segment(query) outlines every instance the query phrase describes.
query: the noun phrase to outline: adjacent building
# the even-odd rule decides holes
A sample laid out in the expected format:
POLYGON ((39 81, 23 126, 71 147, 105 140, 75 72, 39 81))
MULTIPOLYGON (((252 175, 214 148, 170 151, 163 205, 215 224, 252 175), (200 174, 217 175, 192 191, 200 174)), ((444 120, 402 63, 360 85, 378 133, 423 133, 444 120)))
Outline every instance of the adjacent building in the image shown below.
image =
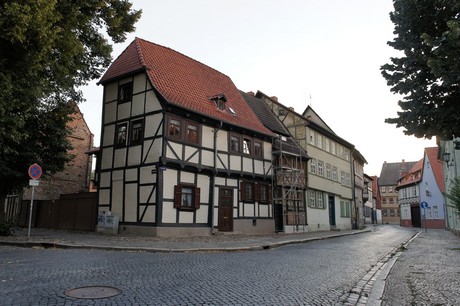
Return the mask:
POLYGON ((353 224, 357 222, 356 209, 354 201, 354 190, 352 157, 351 156, 354 146, 337 135, 332 130, 316 113, 309 105, 301 115, 291 108, 279 103, 277 97, 271 97, 259 91, 255 96, 265 101, 273 113, 283 124, 295 140, 301 147, 307 151, 310 158, 308 170, 307 212, 308 229, 312 231, 338 229, 351 229, 353 224))
POLYGON ((410 227, 420 227, 442 229, 446 227, 445 216, 446 209, 444 196, 445 190, 442 169, 442 163, 439 159, 438 150, 437 146, 432 148, 425 148, 424 153, 424 157, 411 168, 408 173, 399 180, 397 188, 401 214, 401 226, 410 227))
MULTIPOLYGON (((92 168, 92 156, 87 153, 93 149, 93 140, 94 136, 91 132, 77 104, 71 102, 75 112, 70 115, 71 118, 67 124, 67 126, 70 132, 67 138, 71 148, 67 153, 73 158, 66 163, 63 171, 40 177, 40 185, 34 188, 34 200, 54 200, 59 199, 61 194, 69 194, 90 191, 91 176, 92 168)), ((22 200, 31 200, 31 188, 27 188, 24 192, 22 200)))
POLYGON ((352 203, 354 203, 354 209, 355 213, 352 217, 353 224, 353 228, 358 228, 362 229, 365 225, 365 203, 369 198, 368 188, 368 184, 366 185, 364 170, 364 166, 367 162, 360 152, 356 149, 352 149, 353 179, 354 191, 354 197, 352 203))
POLYGON ((380 189, 378 185, 378 177, 376 176, 372 176, 372 197, 373 207, 375 207, 374 213, 375 223, 380 224, 384 223, 383 222, 382 215, 381 202, 380 189))
POLYGON ((402 159, 402 162, 390 163, 384 162, 378 181, 378 185, 380 189, 380 193, 382 217, 382 224, 400 224, 400 213, 398 201, 398 195, 396 189, 398 181, 401 177, 405 176, 415 163, 416 162, 407 162, 402 159))
POLYGON ((272 142, 273 165, 273 201, 274 207, 275 229, 278 232, 292 233, 308 231, 307 207, 306 202, 307 180, 307 171, 309 157, 306 151, 293 139, 288 131, 262 99, 256 98, 253 92, 247 93, 241 92, 242 95, 264 125, 277 135, 272 142))
MULTIPOLYGON (((439 158, 444 161, 443 164, 443 174, 445 185, 445 194, 450 194, 454 185, 454 179, 457 178, 460 171, 460 138, 455 138, 452 140, 438 140, 439 158)), ((446 216, 446 225, 448 229, 460 236, 460 212, 456 209, 454 204, 450 198, 446 197, 446 203, 445 210, 446 216)))
POLYGON ((373 179, 369 176, 366 174, 364 174, 364 187, 363 191, 364 211, 364 216, 365 224, 375 224, 376 222, 376 218, 375 211, 376 213, 376 208, 375 204, 376 202, 373 196, 372 183, 373 179))

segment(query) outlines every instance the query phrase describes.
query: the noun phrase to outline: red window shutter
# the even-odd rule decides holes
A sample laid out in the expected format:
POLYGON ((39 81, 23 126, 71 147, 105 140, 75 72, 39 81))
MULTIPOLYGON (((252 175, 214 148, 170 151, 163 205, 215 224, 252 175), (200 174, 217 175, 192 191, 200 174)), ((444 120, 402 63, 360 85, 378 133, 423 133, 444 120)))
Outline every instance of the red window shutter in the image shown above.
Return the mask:
POLYGON ((256 182, 255 182, 253 186, 254 186, 254 193, 253 197, 254 195, 254 200, 256 201, 260 201, 261 196, 260 195, 260 184, 256 182))
POLYGON ((179 209, 181 206, 182 190, 181 186, 177 185, 175 185, 174 188, 174 208, 179 209))
POLYGON ((194 207, 195 209, 199 209, 200 207, 200 188, 196 187, 195 189, 194 187, 194 207))

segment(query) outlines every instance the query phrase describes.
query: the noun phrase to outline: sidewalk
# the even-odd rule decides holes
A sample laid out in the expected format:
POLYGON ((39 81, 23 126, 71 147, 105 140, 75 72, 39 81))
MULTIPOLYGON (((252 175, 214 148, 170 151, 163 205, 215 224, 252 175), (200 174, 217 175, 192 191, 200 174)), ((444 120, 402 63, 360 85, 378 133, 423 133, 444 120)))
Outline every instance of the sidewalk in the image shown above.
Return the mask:
POLYGON ((108 250, 131 251, 166 252, 212 252, 235 251, 266 250, 290 244, 303 243, 316 240, 325 239, 368 232, 373 230, 373 226, 369 225, 366 229, 358 230, 325 231, 290 234, 254 235, 250 236, 240 235, 220 235, 193 237, 185 237, 167 238, 138 236, 125 234, 111 235, 89 232, 82 232, 59 230, 32 228, 28 239, 28 228, 19 228, 10 236, 0 237, 0 245, 27 247, 64 248, 82 248, 108 250))

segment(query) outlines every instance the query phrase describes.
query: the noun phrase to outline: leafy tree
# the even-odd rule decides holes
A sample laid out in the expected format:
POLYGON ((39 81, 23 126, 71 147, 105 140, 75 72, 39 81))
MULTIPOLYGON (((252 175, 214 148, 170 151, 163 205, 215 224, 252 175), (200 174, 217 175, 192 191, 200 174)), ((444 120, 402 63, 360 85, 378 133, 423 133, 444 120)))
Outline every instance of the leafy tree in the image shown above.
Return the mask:
POLYGON ((27 168, 36 161, 41 165, 45 173, 52 173, 63 169, 65 162, 69 160, 66 124, 73 109, 68 102, 73 101, 77 103, 83 100, 79 87, 101 76, 104 70, 110 64, 112 49, 110 39, 115 43, 124 42, 127 33, 134 31, 134 25, 141 16, 141 11, 133 10, 130 2, 123 0, 30 0, 26 1, 14 0, 0 1, 0 88, 0 224, 4 217, 4 201, 6 194, 17 191, 28 184, 27 168))
POLYGON ((449 206, 457 210, 457 214, 460 214, 460 177, 455 177, 452 181, 451 187, 448 193, 446 193, 446 196, 450 201, 451 202, 449 206))
POLYGON ((385 122, 405 128, 404 134, 430 138, 435 135, 447 140, 460 136, 460 65, 459 61, 460 55, 460 0, 394 0, 394 11, 390 13, 390 17, 395 26, 394 30, 395 38, 387 43, 396 50, 401 51, 401 57, 392 57, 389 62, 381 67, 382 74, 393 93, 399 94, 403 97, 398 103, 402 110, 398 112, 398 118, 387 118, 385 122))

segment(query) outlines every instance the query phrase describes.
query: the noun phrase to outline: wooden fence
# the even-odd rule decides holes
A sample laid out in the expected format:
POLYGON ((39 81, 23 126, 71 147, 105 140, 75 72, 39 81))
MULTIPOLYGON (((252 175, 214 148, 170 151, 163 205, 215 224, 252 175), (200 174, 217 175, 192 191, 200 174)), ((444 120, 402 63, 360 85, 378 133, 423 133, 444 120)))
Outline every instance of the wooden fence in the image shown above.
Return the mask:
MULTIPOLYGON (((84 193, 70 194, 62 194, 58 200, 38 200, 33 202, 32 227, 56 229, 92 231, 96 231, 97 219, 97 193, 89 192, 84 193)), ((28 227, 29 214, 30 208, 30 201, 9 200, 7 203, 7 218, 17 221, 18 226, 24 227, 28 227)))

